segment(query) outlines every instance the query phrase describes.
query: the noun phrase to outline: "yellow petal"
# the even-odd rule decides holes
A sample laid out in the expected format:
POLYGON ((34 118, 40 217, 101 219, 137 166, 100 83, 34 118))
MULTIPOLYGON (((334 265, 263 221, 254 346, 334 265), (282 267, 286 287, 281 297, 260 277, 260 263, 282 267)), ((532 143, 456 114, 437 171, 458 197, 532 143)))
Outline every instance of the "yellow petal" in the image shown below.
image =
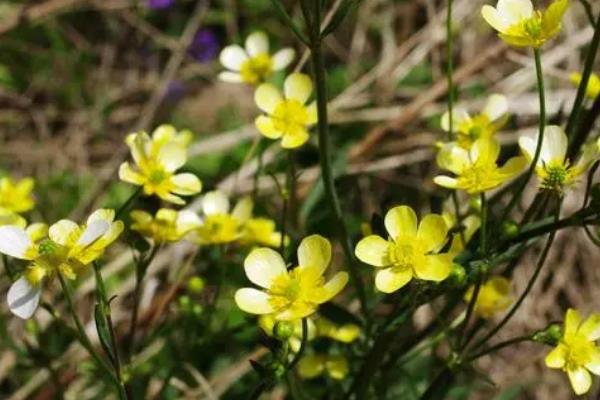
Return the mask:
POLYGON ((510 23, 493 7, 489 5, 484 5, 481 11, 482 15, 484 19, 491 27, 500 32, 504 32, 510 25, 510 23))
POLYGON ((97 220, 105 221, 109 224, 113 222, 115 217, 115 211, 111 209, 99 209, 92 213, 88 218, 86 222, 88 225, 97 220))
POLYGON ((250 288, 243 288, 236 291, 235 296, 235 301, 240 309, 246 312, 254 314, 268 314, 275 311, 271 305, 270 301, 270 296, 266 293, 256 289, 250 288))
POLYGON ((437 255, 426 255, 423 263, 418 263, 414 265, 415 273, 419 279, 428 280, 437 282, 446 279, 450 273, 452 266, 452 257, 447 254, 441 254, 437 255))
POLYGON ((41 240, 48 235, 48 231, 49 227, 43 223, 34 223, 29 225, 25 230, 30 240, 35 243, 41 240))
POLYGON ((329 356, 326 362, 326 367, 329 374, 333 379, 340 380, 344 378, 348 373, 349 369, 348 362, 346 358, 340 355, 334 356, 329 356))
POLYGON ((457 189, 458 187, 458 183, 457 179, 447 176, 443 175, 439 175, 439 176, 434 177, 433 181, 438 185, 449 189, 457 189))
POLYGON ((232 216, 242 223, 248 220, 252 217, 252 213, 254 205, 251 196, 246 196, 236 203, 235 207, 232 211, 232 216))
POLYGON ((119 172, 119 177, 122 181, 130 183, 137 185, 143 185, 146 180, 144 176, 137 172, 132 169, 128 162, 124 162, 120 165, 119 172))
POLYGON ((280 254, 273 250, 268 248, 260 248, 252 251, 246 258, 244 262, 244 266, 245 272, 250 281, 259 286, 266 288, 270 287, 274 279, 283 274, 287 274, 286 264, 280 254))
MULTIPOLYGON (((456 130, 457 126, 467 120, 470 120, 471 118, 465 109, 453 109, 453 130, 456 130)), ((442 117, 440 123, 443 130, 447 132, 450 130, 450 116, 449 112, 445 112, 442 117)))
POLYGON ((312 81, 309 76, 301 73, 293 73, 287 77, 284 83, 284 92, 286 99, 292 99, 296 100, 304 105, 312 93, 313 87, 312 81))
POLYGON ((268 138, 273 139, 279 139, 282 135, 281 130, 277 129, 274 122, 272 118, 264 115, 259 115, 255 120, 255 125, 258 131, 263 135, 268 138))
POLYGON ((500 151, 500 147, 499 143, 495 140, 490 138, 481 138, 476 140, 472 147, 470 151, 470 157, 473 162, 487 162, 494 163, 497 159, 500 151))
POLYGON ((250 34, 246 39, 245 44, 245 48, 248 54, 252 57, 262 54, 268 54, 269 50, 269 41, 267 35, 261 31, 257 31, 250 34))
POLYGON ((596 346, 589 362, 585 364, 585 368, 586 368, 595 375, 600 375, 600 350, 596 346))
POLYGON ((578 330, 581 324, 581 317, 578 311, 574 309, 569 308, 566 313, 565 317, 564 326, 564 336, 575 334, 578 330))
POLYGON ((508 179, 519 174, 524 171, 529 163, 525 157, 513 157, 506 162, 502 167, 498 169, 498 172, 503 175, 508 179))
POLYGON ((508 102, 505 96, 500 94, 492 94, 489 98, 482 112, 483 114, 487 115, 490 121, 495 121, 503 117, 508 111, 508 102))
POLYGON ((318 355, 306 355, 299 361, 298 366, 298 372, 300 376, 306 379, 310 379, 321 375, 325 367, 324 360, 322 356, 318 355))
POLYGON ((172 143, 168 143, 160 148, 157 156, 159 161, 166 171, 173 172, 175 171, 185 164, 187 156, 187 151, 185 147, 177 144, 172 143))
POLYGON ((391 209, 385 215, 384 223, 387 231, 394 240, 401 235, 414 236, 417 234, 417 217, 413 209, 407 206, 399 206, 391 209))
POLYGON ((300 244, 297 251, 299 266, 302 268, 314 268, 320 275, 327 268, 331 260, 331 244, 327 239, 319 235, 312 235, 303 239, 300 244))
POLYGON ((600 339, 600 314, 592 314, 584 321, 579 330, 580 333, 585 336, 588 340, 593 341, 600 339))
POLYGON ((330 300, 339 294, 345 287, 348 281, 349 277, 346 272, 338 272, 324 285, 325 293, 324 297, 319 299, 319 303, 323 303, 330 300))
POLYGON ((173 184, 172 193, 188 196, 196 194, 200 192, 202 188, 201 182, 194 174, 190 173, 181 173, 171 177, 171 183, 173 184))
POLYGON ((286 149, 291 149, 296 148, 301 146, 308 141, 309 137, 309 133, 303 128, 299 127, 291 132, 286 132, 283 136, 282 143, 281 141, 281 146, 286 149))
POLYGON ((395 272, 390 268, 385 268, 387 269, 380 270, 376 273, 375 284, 378 290, 385 293, 390 293, 394 292, 398 290, 407 284, 412 278, 412 270, 408 268, 399 272, 395 272))
POLYGON ((560 344, 552 350, 545 358, 545 363, 547 367, 556 369, 561 368, 565 365, 566 358, 568 351, 564 345, 560 344))
POLYGON ((276 52, 272 57, 273 65, 273 70, 277 71, 281 70, 287 67, 293 60, 295 56, 295 51, 291 48, 285 48, 276 52))
POLYGON ((542 29, 544 34, 548 36, 552 36, 557 33, 561 27, 562 19, 567 9, 569 4, 569 0, 556 0, 547 8, 543 15, 542 20, 542 29))
POLYGON ((70 247, 74 245, 78 239, 82 232, 80 227, 75 223, 69 220, 63 219, 50 226, 49 231, 49 236, 51 240, 60 245, 70 247))
POLYGON ((581 395, 587 393, 591 387, 592 381, 590 373, 583 367, 576 368, 567 370, 568 377, 574 390, 577 395, 581 395))
POLYGON ((212 191, 205 194, 202 200, 202 210, 205 215, 222 214, 228 213, 230 207, 229 200, 223 192, 219 191, 212 191))
POLYGON ((425 246, 426 252, 430 252, 439 249, 446 241, 448 230, 447 226, 444 220, 440 215, 434 214, 429 214, 424 217, 419 224, 417 236, 425 246))
POLYGON ((376 235, 370 235, 360 240, 355 249, 355 254, 359 260, 367 264, 377 267, 382 267, 390 265, 388 254, 390 243, 384 239, 376 235))
POLYGON ((254 96, 255 102, 258 107, 263 111, 269 114, 272 114, 275 108, 279 103, 282 99, 280 91, 276 87, 271 84, 267 83, 262 83, 256 90, 254 96))

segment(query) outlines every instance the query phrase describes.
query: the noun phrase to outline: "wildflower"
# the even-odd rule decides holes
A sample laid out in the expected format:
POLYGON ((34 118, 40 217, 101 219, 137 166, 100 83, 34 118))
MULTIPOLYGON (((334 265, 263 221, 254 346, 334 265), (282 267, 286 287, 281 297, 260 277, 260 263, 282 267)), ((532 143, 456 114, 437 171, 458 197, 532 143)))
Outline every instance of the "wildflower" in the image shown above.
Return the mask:
MULTIPOLYGON (((574 184, 581 175, 585 173, 590 164, 600 156, 600 154, 597 147, 593 145, 585 146, 583 150, 583 154, 573 166, 566 157, 568 148, 568 139, 566 134, 562 128, 552 125, 545 128, 540 155, 535 168, 536 174, 540 181, 540 187, 544 189, 552 190, 562 193, 564 188, 574 184)), ((528 160, 533 160, 537 146, 538 138, 524 136, 519 138, 519 144, 523 152, 528 160)))
MULTIPOLYGON (((488 100, 483 110, 472 117, 466 110, 460 108, 453 110, 453 130, 457 137, 458 145, 468 150, 474 142, 480 138, 492 138, 496 132, 504 126, 508 118, 508 104, 505 96, 497 94, 493 94, 488 100)), ((442 116, 441 123, 442 129, 448 133, 450 129, 449 122, 449 111, 442 116)))
POLYGON ((307 379, 311 379, 321 375, 325 372, 333 379, 337 380, 341 380, 348 374, 349 368, 347 359, 341 355, 317 354, 312 354, 304 357, 299 361, 298 368, 298 372, 301 377, 307 379))
POLYGON ((442 281, 450 274, 452 262, 452 256, 446 253, 436 254, 442 247, 446 241, 448 229, 442 217, 435 214, 426 215, 418 225, 417 217, 414 211, 409 206, 400 206, 390 209, 386 214, 384 222, 390 238, 387 240, 377 235, 371 235, 364 238, 358 243, 355 249, 356 256, 362 261, 379 269, 375 278, 375 283, 378 290, 387 293, 393 292, 403 287, 414 277, 424 280, 433 281, 442 281))
POLYGON ((356 340, 360 335, 361 331, 359 325, 348 323, 341 325, 337 325, 331 321, 323 317, 319 317, 315 322, 316 328, 316 337, 326 337, 344 343, 350 343, 356 340))
POLYGON ((202 204, 203 217, 198 227, 194 229, 191 239, 200 244, 220 244, 229 243, 238 240, 242 235, 242 229, 243 225, 249 218, 252 208, 252 203, 250 198, 245 198, 238 202, 234 208, 230 211, 230 202, 226 195, 220 191, 213 191, 205 194, 202 200, 202 204))
MULTIPOLYGON (((496 313, 504 310, 511 304, 512 300, 510 296, 510 281, 502 276, 493 276, 482 285, 481 286, 475 305, 474 312, 483 318, 490 318, 496 313)), ((470 302, 472 298, 474 290, 473 285, 467 291, 464 298, 466 302, 470 302)))
POLYGON ((269 248, 259 248, 252 251, 245 259, 244 266, 247 277, 255 284, 265 289, 243 288, 238 290, 235 295, 235 300, 239 308, 251 314, 272 314, 277 321, 286 321, 299 319, 307 317, 316 312, 318 305, 327 302, 340 293, 347 283, 349 275, 345 272, 338 272, 326 283, 323 274, 331 261, 331 246, 328 240, 318 235, 312 235, 302 240, 298 249, 298 266, 288 272, 284 261, 280 254, 269 248))
MULTIPOLYGON (((249 196, 240 201, 240 211, 237 213, 238 217, 243 223, 241 227, 241 232, 239 240, 242 244, 247 246, 256 245, 271 247, 280 247, 283 233, 276 231, 276 222, 267 218, 253 216, 253 201, 249 196)), ((284 245, 289 244, 289 237, 284 237, 284 245)))
POLYGON ((255 102, 260 109, 268 115, 259 115, 255 121, 256 128, 266 137, 272 139, 282 139, 281 146, 287 149, 297 148, 305 143, 309 138, 308 128, 318 121, 316 103, 305 105, 313 90, 313 85, 311 80, 306 74, 294 73, 287 77, 284 83, 284 95, 274 86, 267 83, 260 85, 255 92, 255 102))
POLYGON ((238 45, 231 45, 224 48, 220 54, 220 62, 228 71, 220 72, 219 77, 222 81, 233 82, 243 82, 252 85, 257 85, 263 82, 267 79, 276 71, 285 69, 291 62, 295 55, 295 51, 290 48, 285 48, 278 51, 272 55, 269 52, 269 41, 267 36, 264 32, 256 31, 251 34, 246 38, 245 45, 245 49, 238 45))
POLYGON ((0 226, 7 225, 12 225, 24 228, 27 224, 26 220, 18 214, 1 209, 0 210, 0 226))
POLYGON ((0 211, 4 213, 8 212, 17 214, 26 212, 30 210, 34 207, 35 203, 32 193, 34 185, 34 180, 31 178, 25 178, 15 182, 9 177, 0 178, 0 211))
POLYGON ((164 242, 175 242, 180 240, 192 230, 200 226, 201 222, 197 215, 193 212, 189 211, 177 211, 163 208, 158 210, 154 218, 151 214, 141 210, 135 210, 130 213, 132 220, 131 229, 152 240, 159 243, 164 242))
POLYGON ((158 10, 162 10, 170 8, 175 2, 175 0, 147 0, 146 3, 147 7, 151 9, 158 10))
MULTIPOLYGON (((479 229, 481 225, 481 220, 479 216, 473 215, 469 215, 463 219, 461 228, 463 232, 459 232, 453 235, 451 244, 448 253, 453 255, 453 258, 464 250, 467 244, 473 236, 479 229)), ((449 229, 450 228, 455 225, 448 225, 449 229)), ((450 221, 446 220, 447 224, 450 221)))
POLYGON ((442 148, 438 154, 437 161, 439 166, 454 173, 457 177, 451 177, 443 175, 434 177, 434 182, 441 186, 452 189, 462 189, 471 194, 476 194, 496 188, 520 173, 526 167, 527 161, 524 157, 514 157, 508 160, 502 167, 498 167, 497 161, 500 151, 500 146, 496 140, 483 138, 476 140, 469 151, 452 144, 448 144, 442 148))
POLYGON ((69 220, 61 220, 54 224, 48 229, 42 224, 34 224, 26 229, 15 226, 0 226, 0 252, 13 257, 29 261, 30 263, 22 277, 13 283, 8 292, 7 298, 10 310, 20 318, 27 319, 35 312, 39 302, 42 284, 45 279, 51 279, 58 273, 68 279, 75 279, 88 265, 101 256, 105 248, 113 242, 119 236, 123 229, 123 222, 114 220, 114 210, 101 209, 93 213, 88 219, 85 225, 79 225, 69 220))
POLYGON ((191 133, 187 131, 178 133, 172 126, 162 125, 155 130, 151 138, 144 132, 133 133, 127 136, 126 143, 130 147, 132 156, 136 164, 136 168, 132 168, 128 162, 122 163, 119 170, 119 176, 121 180, 143 187, 143 191, 145 195, 155 194, 165 201, 177 204, 185 204, 184 200, 177 195, 189 196, 199 193, 201 189, 201 182, 194 174, 188 173, 175 174, 176 170, 185 164, 187 157, 187 146, 191 139, 191 133))
MULTIPOLYGON (((589 99, 594 100, 600 95, 600 76, 596 75, 597 74, 592 73, 589 78, 588 85, 585 94, 589 99)), ((575 85, 579 87, 583 76, 579 73, 575 72, 570 75, 571 82, 575 85)))
POLYGON ((573 309, 569 309, 566 314, 565 318, 563 335, 557 346, 547 356, 545 360, 546 365, 550 368, 561 369, 567 373, 574 391, 577 395, 581 395, 589 391, 592 383, 590 372, 595 375, 600 375, 600 349, 595 343, 600 337, 600 314, 593 314, 583 321, 579 313, 573 309))
POLYGON ((499 34, 500 38, 510 45, 518 47, 527 47, 540 48, 544 43, 557 35, 561 29, 561 20, 569 4, 569 0, 556 0, 543 12, 534 9, 530 0, 499 0, 496 8, 489 5, 484 5, 482 9, 482 16, 499 34))
POLYGON ((196 33, 188 50, 188 52, 192 58, 202 63, 210 61, 216 57, 219 51, 219 45, 217 37, 213 31, 206 29, 201 29, 196 33))

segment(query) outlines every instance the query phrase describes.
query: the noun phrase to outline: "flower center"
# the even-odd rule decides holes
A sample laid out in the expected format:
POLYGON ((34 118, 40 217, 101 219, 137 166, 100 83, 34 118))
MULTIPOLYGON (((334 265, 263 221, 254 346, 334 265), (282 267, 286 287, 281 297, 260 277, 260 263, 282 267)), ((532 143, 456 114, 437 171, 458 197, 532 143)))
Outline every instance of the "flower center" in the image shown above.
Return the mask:
POLYGON ((297 267, 287 274, 282 274, 274 279, 269 289, 271 295, 270 302, 274 309, 281 310, 289 308, 293 308, 299 310, 308 309, 316 307, 316 303, 313 299, 318 298, 324 283, 323 277, 314 269, 297 267))
POLYGON ((564 341, 568 350, 565 367, 568 369, 574 369, 578 367, 584 366, 590 362, 596 350, 594 343, 588 340, 582 335, 577 334, 570 337, 565 337, 564 341))
POLYGON ((203 224, 199 229, 200 236, 206 243, 227 243, 237 239, 239 234, 239 221, 232 216, 227 214, 216 214, 207 216, 203 224))
POLYGON ((278 103, 272 115, 275 127, 275 129, 286 133, 293 133, 299 129, 303 129, 307 124, 309 117, 306 107, 297 100, 293 99, 287 99, 278 103))
POLYGON ((273 62, 270 56, 265 53, 263 53, 248 59, 240 66, 240 74, 244 82, 251 84, 256 84, 263 81, 273 73, 273 62))
POLYGON ((402 270, 407 269, 412 267, 414 263, 414 258, 415 250, 411 244, 405 243, 397 243, 393 245, 391 250, 389 253, 389 258, 392 263, 394 268, 402 270))
POLYGON ((459 181, 459 186, 465 189, 469 193, 479 193, 493 188, 501 184, 503 180, 502 176, 498 171, 496 164, 491 162, 479 162, 464 170, 458 179, 459 181))

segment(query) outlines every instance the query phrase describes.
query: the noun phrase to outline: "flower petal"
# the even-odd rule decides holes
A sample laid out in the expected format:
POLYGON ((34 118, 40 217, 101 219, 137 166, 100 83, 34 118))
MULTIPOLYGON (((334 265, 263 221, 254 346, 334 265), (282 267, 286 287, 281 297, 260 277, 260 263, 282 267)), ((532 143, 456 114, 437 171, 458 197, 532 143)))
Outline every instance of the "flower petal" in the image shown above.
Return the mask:
POLYGON ((380 270, 376 273, 375 284, 378 290, 385 293, 390 293, 394 292, 398 290, 407 284, 413 277, 412 270, 408 268, 400 272, 396 272, 391 269, 393 268, 385 268, 387 269, 380 270))
POLYGON ((264 288, 268 288, 271 286, 273 279, 283 274, 287 274, 285 262, 280 254, 273 250, 268 248, 259 248, 252 251, 246 258, 244 262, 244 269, 249 280, 255 284, 264 288))
POLYGON ((452 257, 447 254, 438 254, 434 255, 426 255, 423 263, 418 263, 414 265, 415 272, 416 276, 420 279, 439 282, 447 278, 450 273, 452 265, 452 257))
POLYGON ((541 152, 541 158, 546 164, 555 163, 562 164, 565 160, 568 144, 568 139, 565 132, 559 126, 552 125, 545 128, 541 152))
POLYGON ((273 69, 276 71, 281 70, 287 67, 293 60, 295 56, 295 50, 291 48, 285 48, 276 52, 272 57, 273 65, 273 69))
POLYGON ((254 205, 252 198, 250 196, 246 196, 239 200, 236 204, 232 212, 232 216, 238 220, 242 222, 249 220, 252 216, 253 209, 254 205))
POLYGON ((491 138, 480 138, 474 142, 473 146, 469 152, 471 159, 474 162, 478 161, 483 162, 495 163, 499 155, 500 151, 500 147, 499 143, 495 140, 491 138))
POLYGON ((230 206, 229 199, 223 192, 219 191, 212 191, 205 194, 202 200, 202 210, 205 215, 220 214, 224 214, 228 213, 230 206))
POLYGON ((82 234, 81 228, 74 222, 69 220, 63 219, 50 226, 49 231, 49 236, 51 240, 60 245, 70 247, 74 245, 82 234))
POLYGON ((577 367, 579 368, 571 369, 567 370, 568 377, 574 390, 577 395, 581 395, 587 393, 591 387, 592 381, 590 373, 583 367, 577 367))
POLYGON ((128 162, 124 162, 120 165, 119 172, 119 179, 125 182, 131 183, 137 185, 143 185, 145 181, 145 177, 139 173, 133 170, 128 162))
POLYGON ((508 111, 508 103, 507 99, 504 95, 498 94, 492 94, 489 98, 482 112, 488 116, 491 121, 495 121, 503 117, 508 111))
POLYGON ((545 358, 545 363, 547 367, 556 369, 561 368, 565 365, 566 361, 566 357, 568 352, 567 348, 562 344, 560 344, 552 350, 545 358))
POLYGON ((484 5, 481 11, 482 16, 487 23, 494 29, 499 32, 504 32, 511 24, 505 19, 503 15, 498 12, 495 8, 489 5, 484 5))
POLYGON ((442 217, 436 214, 429 214, 422 219, 418 227, 417 238, 422 241, 425 245, 426 252, 437 250, 445 243, 448 231, 447 225, 442 217))
POLYGON ((433 181, 438 185, 446 188, 453 189, 457 189, 458 187, 458 183, 457 179, 448 176, 440 175, 435 177, 434 177, 433 181))
POLYGON ((229 71, 224 71, 218 74, 218 79, 225 82, 234 83, 239 83, 243 82, 242 76, 238 73, 233 72, 229 71))
POLYGON ((600 349, 596 348, 593 353, 589 362, 585 364, 585 368, 586 368, 595 375, 600 375, 600 349))
POLYGON ((235 301, 240 309, 246 312, 254 314, 268 314, 275 311, 270 303, 270 295, 262 291, 251 288, 243 288, 236 291, 235 296, 235 301))
POLYGON ((386 213, 384 221, 385 226, 388 233, 394 240, 401 235, 412 236, 416 236, 417 232, 417 218, 416 214, 412 208, 407 206, 398 206, 391 209, 386 213))
POLYGON ((250 34, 246 39, 245 44, 245 48, 247 52, 251 57, 255 57, 261 54, 269 54, 269 41, 268 37, 263 31, 257 31, 250 34))
POLYGON ((255 120, 255 125, 258 131, 266 137, 272 139, 279 139, 282 135, 281 130, 277 129, 274 122, 272 118, 264 115, 259 115, 255 120))
POLYGON ((533 3, 529 0, 499 0, 497 4, 497 9, 500 15, 512 25, 519 22, 532 16, 533 12, 533 3))
POLYGON ((588 340, 593 341, 600 339, 600 314, 592 314, 584 321, 579 329, 579 333, 585 336, 588 340))
MULTIPOLYGON (((453 130, 456 130, 456 126, 461 123, 472 118, 469 115, 466 110, 460 108, 453 110, 453 130)), ((442 117, 440 121, 441 126, 444 131, 448 132, 450 129, 450 118, 449 112, 445 112, 442 117)))
POLYGON ((239 71, 241 66, 248 58, 246 51, 239 45, 231 45, 224 48, 221 52, 219 58, 222 65, 228 69, 235 71, 239 71))
POLYGON ((296 100, 302 104, 305 104, 312 92, 313 88, 313 84, 311 79, 308 75, 300 73, 293 73, 287 77, 284 83, 284 93, 286 99, 292 99, 296 100))
POLYGON ((31 247, 33 245, 25 230, 16 226, 7 225, 7 226, 0 226, 0 253, 8 255, 12 257, 26 260, 31 259, 27 254, 27 252, 31 247))
POLYGON ((578 330, 581 324, 581 316, 577 310, 569 308, 566 313, 565 317, 564 326, 564 336, 575 334, 578 330))
POLYGON ((171 177, 171 183, 173 184, 173 188, 171 190, 173 193, 185 196, 193 195, 199 193, 202 189, 202 185, 201 181, 197 177, 197 176, 191 173, 180 173, 182 174, 177 174, 171 177))
POLYGON ((281 93, 274 85, 267 83, 262 83, 256 90, 254 96, 255 102, 258 107, 263 111, 269 114, 272 114, 275 108, 279 103, 282 99, 281 93))
POLYGON ((359 260, 367 264, 377 267, 382 267, 390 265, 388 254, 390 243, 381 237, 376 235, 370 235, 360 240, 356 246, 355 250, 355 254, 359 260))
POLYGON ((324 286, 325 292, 325 296, 318 301, 321 303, 327 302, 336 296, 344 289, 348 282, 349 278, 348 273, 344 272, 337 272, 324 286))
POLYGON ((537 143, 537 139, 529 136, 520 136, 518 142, 520 147, 523 153, 527 158, 528 160, 532 160, 534 157, 536 151, 537 143))
POLYGON ((88 246, 97 240, 105 234, 110 228, 110 224, 104 220, 96 219, 87 225, 86 228, 78 239, 77 244, 81 246, 88 246))
POLYGON ((284 134, 281 143, 282 148, 289 149, 297 148, 301 146, 308 141, 310 136, 306 129, 297 129, 292 132, 294 133, 288 133, 284 134))
POLYGON ((518 156, 519 157, 514 157, 508 160, 502 167, 498 169, 498 172, 508 178, 515 176, 521 173, 526 168, 529 163, 526 157, 518 156))
POLYGON ((41 290, 41 286, 33 287, 25 277, 21 277, 12 284, 7 294, 7 302, 10 310, 13 314, 22 319, 29 319, 35 312, 39 304, 41 290))
POLYGON ((297 251, 299 266, 302 268, 313 268, 321 274, 328 266, 331 260, 331 244, 327 239, 319 235, 312 235, 303 239, 300 244, 297 251))
POLYGON ((157 156, 160 163, 164 166, 165 170, 171 172, 175 171, 185 164, 187 157, 187 151, 185 147, 177 144, 172 143, 168 143, 160 148, 157 156))

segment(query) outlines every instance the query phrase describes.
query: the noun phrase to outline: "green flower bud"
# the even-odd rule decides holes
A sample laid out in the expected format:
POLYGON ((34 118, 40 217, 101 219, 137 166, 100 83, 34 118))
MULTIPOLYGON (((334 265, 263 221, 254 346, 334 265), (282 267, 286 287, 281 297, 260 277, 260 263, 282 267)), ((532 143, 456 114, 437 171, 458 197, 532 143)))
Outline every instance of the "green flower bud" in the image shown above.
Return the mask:
POLYGON ((515 237, 519 232, 520 231, 519 227, 515 222, 511 220, 507 220, 502 223, 502 230, 505 236, 509 238, 515 237))
POLYGON ((466 279, 467 275, 464 267, 461 265, 457 263, 453 263, 452 268, 450 274, 448 278, 450 283, 455 286, 459 287, 463 286, 466 282, 466 279))
POLYGON ((197 294, 201 292, 204 288, 205 286, 205 282, 201 277, 197 276, 194 276, 189 279, 187 284, 187 288, 189 292, 197 294))
POLYGON ((556 346, 562 337, 563 335, 562 329, 561 325, 555 323, 548 326, 545 330, 537 332, 533 335, 532 339, 537 342, 547 344, 552 346, 556 346))
POLYGON ((185 295, 179 297, 178 302, 180 307, 185 310, 189 309, 191 305, 191 300, 189 296, 185 296, 185 295))
POLYGON ((477 211, 481 211, 481 200, 479 196, 472 196, 469 201, 470 208, 473 210, 477 211))
POLYGON ((274 337, 282 341, 289 339, 293 335, 294 331, 294 326, 291 322, 285 321, 279 321, 274 325, 273 331, 274 337))

